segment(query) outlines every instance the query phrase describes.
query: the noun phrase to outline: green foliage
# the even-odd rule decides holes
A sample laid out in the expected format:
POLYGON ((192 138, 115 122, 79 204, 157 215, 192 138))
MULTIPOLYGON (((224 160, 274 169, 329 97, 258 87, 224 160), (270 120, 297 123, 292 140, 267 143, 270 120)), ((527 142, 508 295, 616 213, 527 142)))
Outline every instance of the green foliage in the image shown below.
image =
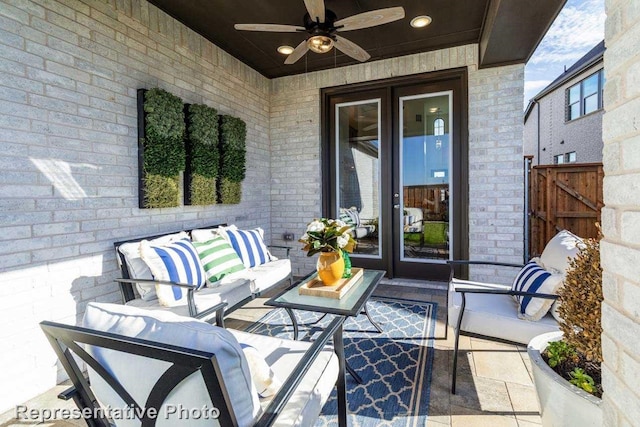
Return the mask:
POLYGON ((192 149, 191 169, 193 173, 209 178, 217 178, 219 166, 218 139, 218 120, 217 111, 213 108, 203 105, 194 104, 189 107, 188 116, 188 140, 190 141, 192 149))
POLYGON ((554 341, 549 343, 545 351, 548 357, 548 362, 549 366, 553 368, 570 358, 573 358, 576 354, 574 348, 570 346, 567 342, 561 340, 559 341, 554 341))
POLYGON ((216 203, 216 182, 215 178, 210 178, 197 174, 193 174, 191 178, 191 185, 190 189, 191 193, 191 205, 211 205, 216 203))
POLYGON ((222 178, 220 186, 220 202, 224 204, 238 204, 241 202, 242 190, 242 182, 233 182, 226 178, 222 178))
POLYGON ((593 394, 595 390, 595 382, 592 377, 585 372, 582 368, 577 367, 569 373, 571 378, 569 382, 574 385, 580 388, 589 393, 593 394))
POLYGON ((182 100, 178 97, 158 88, 154 88, 145 92, 144 99, 145 125, 145 138, 142 142, 144 148, 143 165, 144 206, 150 208, 169 207, 180 206, 178 183, 180 171, 184 170, 185 160, 184 134, 185 130, 183 106, 182 100))
POLYGON ((145 187, 145 206, 149 208, 158 208, 179 206, 179 198, 180 194, 179 187, 179 177, 167 177, 151 174, 146 174, 144 181, 145 187))
POLYGON ((244 121, 235 117, 226 115, 221 117, 221 144, 220 146, 222 159, 221 168, 221 177, 225 178, 232 182, 240 182, 244 180, 246 171, 245 160, 246 149, 245 145, 246 141, 246 125, 244 121))
POLYGON ((560 303, 558 310, 563 320, 560 325, 565 340, 589 361, 599 364, 602 362, 601 336, 602 332, 601 321, 601 305, 603 300, 602 283, 602 271, 600 263, 600 252, 599 241, 595 239, 585 239, 585 245, 579 251, 575 258, 570 261, 570 266, 567 271, 564 286, 558 291, 560 303))

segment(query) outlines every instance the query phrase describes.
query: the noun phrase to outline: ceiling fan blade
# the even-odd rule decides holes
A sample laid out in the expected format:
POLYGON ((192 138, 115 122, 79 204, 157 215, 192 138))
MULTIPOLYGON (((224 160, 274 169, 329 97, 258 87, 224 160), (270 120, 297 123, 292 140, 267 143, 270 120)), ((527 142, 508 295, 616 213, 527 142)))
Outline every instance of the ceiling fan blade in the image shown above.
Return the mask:
POLYGON ((290 65, 298 61, 309 49, 306 40, 303 40, 286 59, 284 62, 284 64, 290 65))
POLYGON ((305 31, 305 28, 300 26, 287 25, 277 24, 235 24, 234 27, 236 30, 251 31, 256 31, 279 32, 292 32, 305 31))
POLYGON ((337 35, 335 40, 334 45, 337 49, 349 56, 361 62, 367 61, 371 56, 361 47, 345 38, 337 35))
POLYGON ((325 7, 324 0, 304 0, 305 5, 308 12, 311 18, 315 23, 317 19, 322 24, 325 20, 325 7))
POLYGON ((403 7, 393 7, 389 8, 375 10, 355 15, 339 20, 334 23, 334 27, 340 27, 337 31, 348 31, 366 28, 388 23, 405 18, 405 12, 403 7))

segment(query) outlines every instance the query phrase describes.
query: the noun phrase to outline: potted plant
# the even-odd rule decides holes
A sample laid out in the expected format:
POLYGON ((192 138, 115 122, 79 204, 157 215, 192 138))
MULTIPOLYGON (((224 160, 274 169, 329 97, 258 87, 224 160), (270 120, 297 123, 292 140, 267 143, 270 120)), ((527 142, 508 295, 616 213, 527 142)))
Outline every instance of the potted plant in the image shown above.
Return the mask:
POLYGON ((595 239, 586 239, 575 258, 571 260, 567 272, 564 286, 560 289, 558 313, 560 317, 560 332, 552 332, 535 337, 528 345, 528 353, 531 360, 534 380, 541 408, 542 422, 544 426, 602 426, 601 398, 602 394, 601 377, 601 364, 602 360, 601 339, 602 270, 600 264, 599 240, 595 239))
POLYGON ((345 265, 342 251, 351 252, 356 243, 350 232, 352 227, 340 220, 322 218, 320 219, 315 219, 307 225, 306 231, 299 241, 304 244, 303 250, 307 251, 307 256, 311 256, 320 253, 317 264, 318 277, 325 285, 329 286, 334 285, 337 281, 343 277, 345 265))

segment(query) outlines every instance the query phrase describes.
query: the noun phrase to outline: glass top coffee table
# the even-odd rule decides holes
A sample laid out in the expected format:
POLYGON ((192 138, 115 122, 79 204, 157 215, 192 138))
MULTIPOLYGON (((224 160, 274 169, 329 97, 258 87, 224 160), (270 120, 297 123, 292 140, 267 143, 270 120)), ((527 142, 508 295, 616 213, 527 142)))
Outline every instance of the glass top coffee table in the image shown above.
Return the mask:
MULTIPOLYGON (((319 296, 303 295, 299 294, 299 288, 308 282, 316 278, 317 273, 313 272, 292 286, 265 302, 265 305, 284 308, 292 319, 295 339, 298 339, 298 325, 292 310, 304 310, 328 314, 333 314, 345 316, 356 316, 362 313, 366 315, 368 319, 378 332, 382 332, 382 328, 370 317, 366 307, 366 303, 385 274, 385 271, 365 269, 361 278, 339 299, 319 296)), ((346 368, 355 380, 362 384, 361 379, 347 364, 346 368)))

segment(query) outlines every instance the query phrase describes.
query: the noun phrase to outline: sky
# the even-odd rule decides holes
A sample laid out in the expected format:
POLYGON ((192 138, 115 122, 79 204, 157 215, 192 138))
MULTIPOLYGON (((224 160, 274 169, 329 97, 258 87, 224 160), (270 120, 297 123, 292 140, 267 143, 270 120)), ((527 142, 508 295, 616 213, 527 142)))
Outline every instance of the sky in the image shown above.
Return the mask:
POLYGON ((605 19, 604 0, 568 0, 564 7, 554 22, 525 67, 525 85, 524 108, 530 100, 552 81, 572 65, 592 48, 604 39, 604 23, 605 19))

